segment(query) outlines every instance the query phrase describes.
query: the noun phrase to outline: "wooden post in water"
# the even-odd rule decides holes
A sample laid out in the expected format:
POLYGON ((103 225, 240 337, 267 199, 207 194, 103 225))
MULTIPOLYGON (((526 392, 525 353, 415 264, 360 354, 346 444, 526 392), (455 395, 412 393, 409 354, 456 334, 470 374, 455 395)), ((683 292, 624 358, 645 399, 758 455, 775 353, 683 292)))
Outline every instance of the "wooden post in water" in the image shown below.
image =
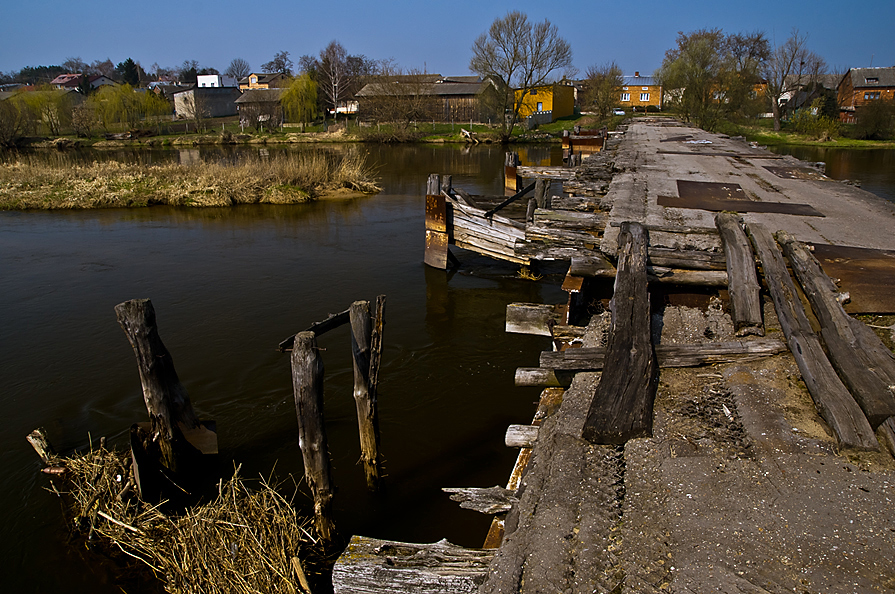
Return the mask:
POLYGON ((114 307, 117 319, 128 338, 136 355, 145 404, 149 413, 151 440, 159 448, 162 466, 177 473, 179 460, 188 449, 183 433, 201 430, 201 425, 184 387, 180 382, 173 363, 173 359, 159 336, 154 309, 149 298, 123 302, 114 307))
POLYGON ((445 198, 441 193, 441 177, 437 174, 430 174, 427 183, 426 209, 425 218, 426 232, 425 263, 435 268, 446 270, 448 266, 449 250, 449 234, 447 226, 447 206, 445 198))
POLYGON ((324 422, 323 397, 324 367, 318 351, 315 333, 306 331, 296 334, 291 356, 294 395, 299 434, 299 444, 302 454, 306 480, 311 490, 314 501, 315 524, 320 537, 327 542, 331 542, 336 534, 332 517, 332 499, 334 490, 331 474, 331 466, 324 422))
POLYGON ((505 155, 505 190, 507 195, 512 195, 516 193, 520 187, 519 180, 517 173, 517 167, 521 164, 517 152, 507 152, 505 155))
MULTIPOLYGON (((351 339, 354 373, 354 388, 353 393, 356 404, 361 451, 361 457, 364 467, 367 485, 370 490, 378 490, 381 477, 381 468, 379 452, 379 434, 376 387, 373 382, 372 369, 373 365, 372 348, 373 328, 369 301, 355 301, 350 308, 351 339)), ((381 312, 377 312, 377 325, 379 330, 377 341, 381 348, 381 312)), ((376 377, 378 381, 378 370, 379 356, 376 356, 376 377)), ((380 296, 383 300, 379 305, 380 309, 384 304, 384 297, 380 296)))

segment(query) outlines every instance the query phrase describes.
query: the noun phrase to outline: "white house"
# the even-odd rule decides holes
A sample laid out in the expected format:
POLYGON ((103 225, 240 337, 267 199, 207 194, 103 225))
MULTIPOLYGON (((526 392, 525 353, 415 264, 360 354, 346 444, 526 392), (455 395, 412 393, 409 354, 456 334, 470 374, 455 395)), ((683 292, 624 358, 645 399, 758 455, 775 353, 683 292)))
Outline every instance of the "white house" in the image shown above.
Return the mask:
POLYGON ((238 85, 236 78, 217 74, 210 75, 197 75, 197 87, 237 87, 238 85))

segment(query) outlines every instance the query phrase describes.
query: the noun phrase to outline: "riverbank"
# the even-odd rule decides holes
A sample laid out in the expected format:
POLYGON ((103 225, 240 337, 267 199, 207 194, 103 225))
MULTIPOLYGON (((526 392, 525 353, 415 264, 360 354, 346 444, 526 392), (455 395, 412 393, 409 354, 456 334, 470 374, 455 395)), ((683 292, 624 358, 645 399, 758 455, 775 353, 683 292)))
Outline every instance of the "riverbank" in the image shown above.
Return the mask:
POLYGON ((34 160, 24 159, 0 165, 0 210, 52 209, 82 209, 149 206, 158 204, 173 206, 216 207, 243 204, 290 204, 304 202, 345 189, 365 193, 377 193, 380 189, 364 156, 352 151, 343 155, 316 152, 291 155, 279 155, 269 159, 253 158, 231 164, 211 163, 146 165, 133 163, 99 162, 53 166, 34 160))
POLYGON ((779 131, 775 131, 764 126, 748 124, 729 124, 723 127, 723 131, 730 136, 740 135, 752 142, 767 146, 778 146, 783 145, 859 149, 877 149, 882 148, 895 149, 895 140, 862 140, 840 136, 827 139, 820 139, 813 136, 785 129, 779 131))

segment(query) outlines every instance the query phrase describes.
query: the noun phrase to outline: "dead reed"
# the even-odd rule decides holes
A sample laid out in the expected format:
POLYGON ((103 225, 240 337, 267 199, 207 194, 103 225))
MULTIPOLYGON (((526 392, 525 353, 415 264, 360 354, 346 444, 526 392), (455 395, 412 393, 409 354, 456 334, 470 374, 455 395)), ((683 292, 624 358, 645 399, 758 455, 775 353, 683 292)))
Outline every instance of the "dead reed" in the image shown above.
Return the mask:
POLYGON ((234 164, 208 163, 147 165, 115 162, 95 162, 85 165, 75 163, 52 165, 33 159, 22 159, 14 163, 0 164, 0 210, 48 209, 80 209, 148 206, 158 204, 177 206, 216 207, 256 203, 289 204, 309 201, 326 192, 343 188, 364 193, 374 193, 380 190, 374 178, 374 172, 357 150, 338 155, 324 150, 242 160, 234 164))
POLYGON ((148 566, 165 584, 166 591, 181 594, 283 592, 290 593, 311 592, 305 569, 319 567, 318 560, 323 558, 322 546, 313 533, 312 522, 299 516, 292 503, 262 479, 257 489, 250 490, 236 472, 229 481, 219 483, 217 499, 207 504, 196 506, 176 515, 162 512, 163 504, 151 505, 141 501, 135 492, 129 452, 111 451, 102 446, 61 461, 69 487, 65 497, 71 501, 71 512, 76 529, 89 538, 100 537, 101 541, 148 566))

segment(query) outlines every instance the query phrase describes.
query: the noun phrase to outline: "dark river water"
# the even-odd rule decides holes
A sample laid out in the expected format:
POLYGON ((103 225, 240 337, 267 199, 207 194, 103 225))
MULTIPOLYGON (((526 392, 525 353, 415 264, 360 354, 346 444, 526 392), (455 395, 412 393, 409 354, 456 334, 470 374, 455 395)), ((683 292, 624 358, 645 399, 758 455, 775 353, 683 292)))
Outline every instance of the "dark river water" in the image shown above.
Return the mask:
POLYGON ((802 160, 826 163, 826 175, 837 180, 850 180, 860 182, 861 188, 895 203, 895 149, 849 149, 799 146, 769 147, 776 153, 791 155, 802 160))
MULTIPOLYGON (((558 276, 536 283, 515 278, 518 267, 462 254, 464 269, 452 276, 423 265, 425 184, 428 173, 451 173, 455 184, 473 193, 501 193, 504 153, 500 147, 359 147, 379 169, 383 193, 370 197, 293 206, 254 206, 206 210, 162 208, 68 212, 0 212, 0 400, 4 421, 0 429, 4 458, 0 532, 4 592, 121 592, 90 552, 69 545, 58 498, 46 491, 49 481, 24 436, 40 425, 63 455, 105 436, 119 446, 130 424, 147 419, 134 354, 115 318, 113 306, 131 298, 151 298, 156 309, 160 333, 201 418, 216 419, 223 472, 241 463, 243 477, 302 475, 288 355, 275 350, 281 340, 357 300, 388 296, 379 407, 387 489, 377 497, 367 494, 359 458, 348 328, 338 329, 320 338, 326 372, 326 417, 336 485, 336 525, 340 532, 419 542, 447 539, 465 546, 481 546, 490 520, 449 500, 440 487, 505 484, 516 454, 502 444, 507 424, 530 422, 539 391, 513 387, 514 368, 536 365, 539 350, 550 348, 548 339, 504 333, 506 304, 516 301, 556 303, 565 299, 558 276)), ((157 161, 231 158, 231 152, 192 150, 140 154, 157 161)), ((534 148, 522 153, 523 160, 540 164, 558 161, 558 148, 534 148)))

